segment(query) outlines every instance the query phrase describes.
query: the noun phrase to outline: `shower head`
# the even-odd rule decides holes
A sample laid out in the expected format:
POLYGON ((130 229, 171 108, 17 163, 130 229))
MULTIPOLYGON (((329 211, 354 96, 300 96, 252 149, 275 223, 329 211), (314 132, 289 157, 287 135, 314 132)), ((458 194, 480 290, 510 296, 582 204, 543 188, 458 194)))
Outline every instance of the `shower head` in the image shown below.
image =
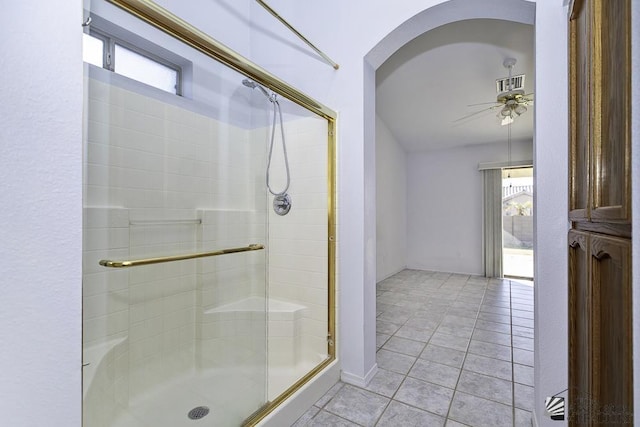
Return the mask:
POLYGON ((245 86, 253 89, 257 88, 263 93, 265 97, 271 101, 271 97, 268 93, 262 86, 251 80, 247 79, 243 79, 241 83, 245 86))
POLYGON ((243 79, 241 83, 247 87, 251 88, 255 88, 257 85, 254 81, 247 79, 243 79))

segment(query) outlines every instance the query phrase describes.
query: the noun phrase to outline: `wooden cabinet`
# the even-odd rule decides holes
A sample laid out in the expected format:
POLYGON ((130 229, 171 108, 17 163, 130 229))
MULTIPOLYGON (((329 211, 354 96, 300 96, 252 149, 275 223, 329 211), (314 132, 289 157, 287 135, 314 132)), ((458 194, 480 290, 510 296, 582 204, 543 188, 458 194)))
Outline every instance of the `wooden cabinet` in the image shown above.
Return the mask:
POLYGON ((591 355, 592 343, 591 325, 592 321, 592 298, 591 283, 589 275, 589 233, 579 232, 571 230, 569 234, 569 319, 569 402, 570 406, 568 412, 571 417, 574 426, 588 425, 586 420, 579 415, 585 395, 585 390, 591 390, 591 383, 592 359, 591 355))
MULTIPOLYGON (((574 0, 569 24, 570 82, 570 150, 569 217, 572 221, 597 223, 604 222, 617 224, 624 234, 631 219, 630 148, 631 89, 630 85, 631 65, 630 48, 630 0, 574 0)), ((597 230, 597 225, 584 225, 597 230)))
POLYGON ((631 104, 630 93, 630 0, 574 0, 571 5, 569 46, 570 108, 569 163, 569 219, 573 227, 569 234, 568 273, 569 295, 569 388, 568 418, 570 426, 617 425, 632 423, 633 397, 631 275, 631 194, 630 133, 631 104))
MULTIPOLYGON (((620 415, 620 420, 625 415, 630 416, 633 410, 632 337, 631 262, 631 241, 626 239, 591 234, 589 243, 590 261, 590 274, 592 301, 592 378, 591 389, 592 397, 602 412, 609 407, 615 415, 620 415)), ((611 424, 625 424, 621 422, 611 424)))
POLYGON ((608 425, 622 424, 632 420, 633 394, 631 320, 632 316, 631 287, 631 243, 629 239, 606 236, 594 233, 571 230, 569 234, 569 372, 569 412, 571 425, 577 426, 601 424, 608 425))

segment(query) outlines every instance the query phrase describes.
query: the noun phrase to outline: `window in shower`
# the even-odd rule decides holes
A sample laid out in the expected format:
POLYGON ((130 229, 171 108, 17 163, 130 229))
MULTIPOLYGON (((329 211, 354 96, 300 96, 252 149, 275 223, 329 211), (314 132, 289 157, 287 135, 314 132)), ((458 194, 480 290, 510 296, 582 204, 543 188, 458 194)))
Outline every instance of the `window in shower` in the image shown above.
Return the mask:
POLYGON ((83 36, 83 61, 88 63, 99 67, 103 67, 104 59, 104 48, 105 40, 90 34, 84 33, 83 36))
POLYGON ((176 95, 181 95, 181 67, 157 55, 144 50, 130 43, 118 39, 104 32, 93 29, 88 33, 83 33, 83 61, 97 66, 176 95))
POLYGON ((195 418, 221 426, 251 425, 334 359, 334 272, 335 242, 334 113, 322 106, 320 110, 309 108, 293 94, 291 99, 266 89, 284 84, 276 80, 262 83, 254 74, 252 88, 242 82, 248 77, 106 2, 93 0, 91 4, 107 19, 193 63, 193 93, 187 98, 154 90, 94 67, 85 67, 85 110, 83 198, 83 427, 172 427, 191 424, 195 418), (285 130, 292 208, 286 216, 276 214, 265 180, 268 162, 271 188, 284 189, 287 175, 281 131, 285 130), (272 141, 275 98, 282 113, 283 127, 277 127, 272 141))

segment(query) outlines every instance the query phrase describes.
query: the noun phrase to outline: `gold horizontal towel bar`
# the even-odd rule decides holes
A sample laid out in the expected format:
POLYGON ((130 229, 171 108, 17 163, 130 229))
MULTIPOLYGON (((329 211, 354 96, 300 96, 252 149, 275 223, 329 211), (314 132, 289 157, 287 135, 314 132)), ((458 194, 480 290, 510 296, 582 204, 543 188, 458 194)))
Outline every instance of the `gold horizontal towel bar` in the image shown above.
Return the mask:
POLYGON ((234 253, 259 250, 264 249, 264 245, 260 244, 250 244, 249 246, 243 247, 224 249, 215 251, 195 253, 191 254, 153 258, 123 261, 103 260, 98 261, 101 266, 115 268, 122 268, 161 263, 192 259, 216 256, 234 253))
POLYGON ((133 226, 149 226, 172 225, 198 225, 202 224, 202 219, 168 219, 166 220, 130 220, 129 224, 133 226))

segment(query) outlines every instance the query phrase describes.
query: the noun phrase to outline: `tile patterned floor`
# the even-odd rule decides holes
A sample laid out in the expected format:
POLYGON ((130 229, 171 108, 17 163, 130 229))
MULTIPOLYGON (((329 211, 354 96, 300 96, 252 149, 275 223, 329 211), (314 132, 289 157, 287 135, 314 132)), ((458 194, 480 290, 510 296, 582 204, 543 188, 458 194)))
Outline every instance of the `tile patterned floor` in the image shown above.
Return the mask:
POLYGON ((492 426, 531 426, 531 412, 533 405, 533 288, 531 283, 428 271, 405 270, 377 284, 377 361, 379 370, 366 389, 339 382, 295 423, 294 427, 309 426, 492 426))

